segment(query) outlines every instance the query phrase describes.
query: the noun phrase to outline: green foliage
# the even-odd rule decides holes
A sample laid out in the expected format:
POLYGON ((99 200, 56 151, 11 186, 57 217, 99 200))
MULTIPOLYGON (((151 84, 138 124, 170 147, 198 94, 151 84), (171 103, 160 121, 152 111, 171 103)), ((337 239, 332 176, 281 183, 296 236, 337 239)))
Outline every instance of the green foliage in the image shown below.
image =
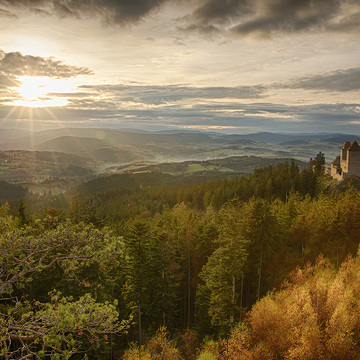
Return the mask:
POLYGON ((322 175, 324 172, 323 167, 325 164, 325 158, 324 154, 320 151, 316 156, 315 158, 314 171, 317 173, 315 174, 322 175))
POLYGON ((19 202, 16 214, 18 219, 19 227, 21 227, 25 226, 28 222, 27 216, 25 211, 26 209, 26 208, 23 198, 19 199, 19 202))
POLYGON ((257 300, 259 300, 262 294, 263 272, 264 264, 267 264, 273 256, 276 251, 282 244, 282 239, 278 222, 272 211, 270 204, 265 200, 256 200, 252 199, 247 206, 246 219, 243 230, 245 238, 249 241, 249 260, 247 263, 247 271, 252 273, 256 272, 258 274, 256 296, 257 300))
POLYGON ((13 217, 11 216, 10 215, 10 207, 8 203, 3 204, 5 205, 0 206, 0 234, 3 234, 7 232, 13 227, 15 226, 15 222, 13 217))
POLYGON ((28 302, 20 303, 4 316, 3 331, 1 337, 2 343, 7 345, 4 349, 4 355, 13 358, 29 355, 40 357, 57 357, 61 359, 67 359, 80 350, 89 349, 99 341, 107 341, 109 333, 117 333, 124 327, 115 323, 118 316, 115 305, 107 303, 98 303, 88 294, 76 301, 70 297, 66 298, 59 293, 53 292, 51 296, 51 302, 43 304, 37 302, 35 306, 28 302), (15 348, 11 342, 19 342, 24 345, 15 348))
POLYGON ((198 360, 216 360, 215 354, 214 356, 211 352, 207 351, 203 351, 205 352, 201 352, 201 353, 197 359, 198 360))
POLYGON ((162 216, 158 217, 158 223, 162 230, 168 234, 169 243, 175 254, 174 260, 171 266, 174 276, 178 283, 178 298, 180 303, 178 307, 180 311, 180 325, 182 328, 187 327, 191 327, 195 320, 195 315, 196 290, 201 281, 199 275, 203 266, 204 266, 215 247, 214 243, 218 235, 216 220, 216 215, 213 209, 209 208, 204 211, 197 211, 181 202, 172 209, 165 210, 162 216))
POLYGON ((14 184, 11 184, 5 181, 0 181, 0 203, 2 203, 9 202, 14 203, 20 199, 25 197, 26 192, 25 190, 22 186, 14 184))
POLYGON ((95 223, 113 225, 147 212, 153 215, 162 211, 164 205, 168 204, 173 206, 182 202, 189 204, 198 209, 204 209, 210 206, 218 210, 228 201, 235 197, 242 201, 248 201, 252 196, 269 200, 278 198, 284 201, 292 190, 304 195, 309 194, 313 197, 318 194, 319 190, 317 176, 314 172, 307 169, 301 171, 294 161, 269 166, 261 169, 256 169, 252 175, 233 179, 227 178, 205 182, 200 178, 174 176, 157 172, 149 172, 138 174, 124 174, 98 178, 82 185, 77 190, 78 199, 73 202, 72 211, 76 209, 76 202, 82 207, 81 215, 83 220, 95 223))
POLYGON ((225 328, 230 326, 234 321, 234 315, 239 312, 239 284, 243 276, 243 270, 247 257, 247 247, 249 242, 244 236, 242 229, 245 220, 242 205, 235 200, 223 208, 220 214, 220 232, 218 241, 219 246, 209 258, 207 264, 202 268, 201 276, 210 291, 210 301, 209 312, 212 324, 225 328))
MULTIPOLYGON (((40 219, 34 225, 20 228, 9 227, 4 229, 0 237, 0 264, 0 303, 1 323, 0 340, 3 345, 3 353, 6 358, 28 357, 32 356, 39 357, 51 356, 52 358, 67 359, 73 354, 98 345, 99 341, 107 341, 107 334, 120 332, 126 325, 117 323, 118 315, 116 303, 98 302, 87 291, 75 298, 69 295, 63 296, 55 290, 67 277, 75 284, 64 288, 68 291, 76 285, 92 289, 86 278, 81 278, 82 270, 97 264, 103 267, 115 262, 121 253, 119 240, 107 230, 98 230, 89 225, 65 223, 52 227, 40 219), (53 269, 61 270, 63 274, 60 283, 54 283, 52 277, 53 269), (42 288, 37 288, 39 276, 45 278, 50 275, 42 288), (50 291, 49 296, 44 295, 50 291)), ((2 222, 6 217, 6 208, 2 213, 2 222)))
POLYGON ((335 264, 339 265, 346 257, 349 253, 355 255, 359 244, 360 228, 359 218, 360 216, 360 194, 357 192, 349 191, 342 194, 336 194, 329 196, 321 196, 318 200, 311 203, 306 212, 295 221, 291 229, 291 236, 299 242, 303 243, 305 247, 305 254, 308 260, 314 261, 317 256, 321 253, 330 258, 335 264))
MULTIPOLYGON (((94 171, 90 169, 92 162, 88 157, 81 157, 74 155, 56 152, 38 151, 11 150, 9 151, 0 151, 0 157, 1 161, 0 170, 0 179, 11 182, 33 182, 35 178, 37 181, 52 178, 50 177, 63 178, 77 178, 88 179, 94 175, 94 171)), ((14 190, 21 188, 17 185, 7 187, 15 194, 14 190)), ((16 198, 24 197, 23 194, 16 198)), ((1 196, 2 191, 0 189, 0 200, 1 196)))
POLYGON ((138 218, 128 222, 124 232, 124 281, 122 289, 122 294, 130 311, 132 312, 138 328, 137 334, 139 343, 142 344, 142 337, 143 327, 154 332, 162 325, 172 327, 172 320, 175 314, 174 303, 175 299, 174 292, 176 285, 173 272, 171 268, 174 263, 174 252, 167 240, 167 235, 152 224, 151 219, 145 218, 138 218))
POLYGON ((288 194, 292 191, 298 192, 303 195, 308 194, 313 197, 317 195, 320 190, 316 173, 308 169, 300 170, 294 161, 292 161, 253 170, 255 171, 247 177, 242 177, 233 179, 227 178, 205 182, 198 184, 173 187, 165 187, 148 189, 149 192, 158 198, 167 201, 172 204, 183 202, 187 203, 191 203, 198 208, 205 208, 212 205, 215 209, 220 209, 223 204, 235 197, 242 201, 247 201, 253 197, 265 199, 269 201, 277 198, 286 201, 288 194))

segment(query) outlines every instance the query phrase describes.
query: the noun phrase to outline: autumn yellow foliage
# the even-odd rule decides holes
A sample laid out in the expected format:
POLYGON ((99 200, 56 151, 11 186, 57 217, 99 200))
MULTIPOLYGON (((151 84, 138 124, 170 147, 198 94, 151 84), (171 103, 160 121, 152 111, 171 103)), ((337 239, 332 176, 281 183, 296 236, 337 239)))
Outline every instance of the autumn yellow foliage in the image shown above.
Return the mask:
POLYGON ((293 360, 297 359, 308 360, 333 360, 358 359, 360 351, 360 259, 359 254, 356 258, 348 257, 337 272, 334 267, 326 258, 319 257, 315 265, 295 269, 281 291, 267 295, 254 305, 245 322, 235 327, 227 340, 218 341, 216 345, 205 349, 207 353, 211 352, 215 359, 222 360, 231 360, 280 359, 293 360))

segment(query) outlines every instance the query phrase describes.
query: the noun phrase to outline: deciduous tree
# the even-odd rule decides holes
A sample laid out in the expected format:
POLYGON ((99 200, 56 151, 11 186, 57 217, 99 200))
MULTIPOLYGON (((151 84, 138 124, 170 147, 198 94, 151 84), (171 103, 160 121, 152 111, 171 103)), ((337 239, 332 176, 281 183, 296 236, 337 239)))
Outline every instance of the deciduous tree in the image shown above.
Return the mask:
MULTIPOLYGON (((40 294, 48 300, 40 302, 35 292, 29 297, 26 291, 32 286, 33 279, 40 274, 45 278, 52 268, 62 269, 63 275, 71 277, 73 281, 82 282, 78 275, 81 269, 95 263, 104 265, 119 255, 118 239, 107 230, 99 230, 84 224, 73 225, 69 223, 60 224, 56 227, 50 229, 39 219, 33 227, 16 228, 9 226, 0 235, 0 308, 1 318, 0 331, 1 355, 6 359, 18 358, 23 359, 32 357, 39 358, 47 356, 60 359, 68 359, 73 354, 84 349, 85 345, 94 346, 100 341, 106 341, 107 334, 121 331, 125 327, 117 322, 118 314, 115 303, 97 303, 89 293, 77 298, 61 295, 55 290, 57 284, 49 282, 47 290, 52 292, 48 296, 40 294)), ((6 221, 2 215, 2 222, 6 221)))

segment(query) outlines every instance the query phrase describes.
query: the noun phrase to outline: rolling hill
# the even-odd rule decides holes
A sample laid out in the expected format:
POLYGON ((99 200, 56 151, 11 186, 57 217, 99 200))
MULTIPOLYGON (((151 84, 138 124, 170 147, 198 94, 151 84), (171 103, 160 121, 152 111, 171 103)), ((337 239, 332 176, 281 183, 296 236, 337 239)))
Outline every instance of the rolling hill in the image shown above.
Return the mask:
POLYGON ((36 150, 41 151, 51 151, 69 153, 77 154, 86 151, 93 150, 101 148, 107 146, 107 142, 102 139, 81 137, 67 136, 62 136, 48 141, 36 146, 36 150))
POLYGON ((12 141, 16 139, 23 138, 29 136, 30 136, 31 133, 27 131, 16 129, 0 129, 0 143, 10 141, 8 140, 12 141))
MULTIPOLYGON (((177 162, 157 164, 133 164, 131 168, 126 166, 119 167, 118 169, 120 173, 156 172, 174 175, 195 176, 205 176, 211 178, 227 176, 247 175, 254 171, 257 168, 262 168, 270 165, 274 165, 283 162, 292 160, 288 158, 264 158, 253 156, 235 156, 226 158, 210 160, 177 162)), ((295 161, 300 169, 307 167, 307 163, 300 161, 295 161)))
POLYGON ((0 151, 0 180, 17 183, 21 183, 46 181, 52 178, 73 178, 85 180, 93 177, 95 173, 94 169, 98 166, 94 161, 71 154, 52 152, 34 152, 18 150, 0 151))
POLYGON ((66 177, 82 180, 101 174, 132 173, 149 171, 188 176, 202 176, 210 178, 239 174, 247 174, 258 168, 289 159, 296 159, 301 167, 320 151, 324 153, 328 164, 337 156, 344 141, 357 139, 353 135, 339 134, 278 134, 268 133, 223 135, 215 133, 185 132, 170 131, 160 133, 89 128, 62 128, 53 130, 47 130, 31 133, 12 130, 0 130, 0 149, 4 151, 0 157, 0 179, 17 182, 26 181, 44 181, 49 178, 66 177))

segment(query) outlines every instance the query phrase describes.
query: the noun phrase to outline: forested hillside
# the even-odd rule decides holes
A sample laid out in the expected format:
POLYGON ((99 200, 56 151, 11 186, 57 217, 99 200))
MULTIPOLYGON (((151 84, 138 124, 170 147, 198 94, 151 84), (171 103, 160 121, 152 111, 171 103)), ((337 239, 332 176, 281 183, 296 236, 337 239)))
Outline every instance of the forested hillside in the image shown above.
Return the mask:
POLYGON ((1 267, 0 271, 1 359, 23 358, 96 359, 336 359, 355 359, 360 350, 359 336, 358 293, 359 262, 357 255, 360 238, 360 194, 356 189, 332 191, 323 176, 308 169, 300 170, 294 161, 254 170, 250 176, 199 182, 190 178, 158 173, 128 174, 99 178, 86 183, 70 194, 26 195, 26 199, 11 209, 4 201, 0 211, 1 267))

